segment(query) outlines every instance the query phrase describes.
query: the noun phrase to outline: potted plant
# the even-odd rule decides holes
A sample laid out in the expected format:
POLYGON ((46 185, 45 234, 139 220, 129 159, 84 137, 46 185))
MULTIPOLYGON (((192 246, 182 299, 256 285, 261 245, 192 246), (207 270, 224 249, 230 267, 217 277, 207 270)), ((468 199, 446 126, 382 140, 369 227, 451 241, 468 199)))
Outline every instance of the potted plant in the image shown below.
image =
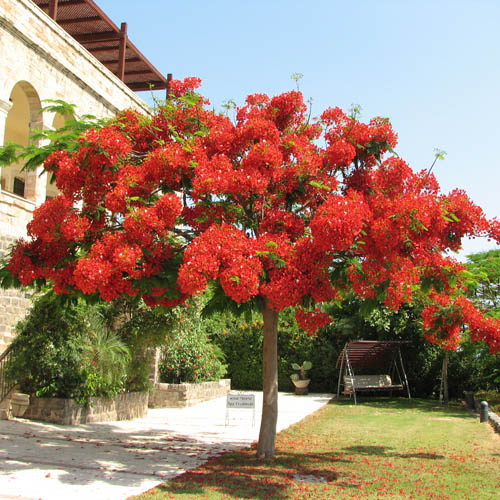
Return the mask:
POLYGON ((308 394, 308 387, 310 380, 307 376, 307 371, 312 368, 312 363, 309 361, 304 361, 301 366, 296 363, 292 363, 292 368, 298 372, 291 375, 291 379, 295 386, 295 393, 298 395, 303 395, 308 394))
POLYGON ((14 417, 22 417, 26 411, 29 405, 30 397, 28 394, 20 393, 13 393, 11 399, 11 410, 14 417))

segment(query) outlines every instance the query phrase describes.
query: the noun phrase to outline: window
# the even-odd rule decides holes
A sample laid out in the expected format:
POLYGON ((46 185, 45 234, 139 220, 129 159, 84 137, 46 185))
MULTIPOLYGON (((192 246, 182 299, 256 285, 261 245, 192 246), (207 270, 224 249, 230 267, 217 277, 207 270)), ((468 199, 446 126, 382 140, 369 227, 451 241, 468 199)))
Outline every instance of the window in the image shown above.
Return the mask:
POLYGON ((16 177, 14 178, 13 193, 19 196, 24 197, 25 184, 24 180, 16 177))

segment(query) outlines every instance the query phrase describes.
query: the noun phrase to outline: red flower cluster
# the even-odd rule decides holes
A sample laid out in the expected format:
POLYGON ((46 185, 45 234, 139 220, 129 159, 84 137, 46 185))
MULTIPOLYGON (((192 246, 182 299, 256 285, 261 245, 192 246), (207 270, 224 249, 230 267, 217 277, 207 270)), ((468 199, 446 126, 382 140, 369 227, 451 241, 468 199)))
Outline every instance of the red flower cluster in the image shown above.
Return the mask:
POLYGON ((317 309, 311 312, 300 309, 296 311, 295 316, 297 322, 300 327, 311 336, 312 336, 316 333, 318 329, 327 325, 331 322, 332 318, 328 314, 321 311, 317 309))
POLYGON ((56 240, 77 241, 82 241, 86 232, 90 227, 90 223, 86 217, 79 214, 73 208, 73 201, 63 196, 59 196, 48 200, 34 211, 33 219, 28 225, 28 235, 38 239, 45 243, 50 243, 56 240))
POLYGON ((255 242, 247 237, 244 233, 232 226, 223 224, 219 226, 214 225, 195 239, 185 252, 184 257, 184 262, 179 271, 178 283, 182 292, 190 295, 203 291, 206 287, 209 280, 219 279, 222 287, 227 295, 237 302, 246 302, 259 293, 259 280, 263 269, 259 259, 255 256, 255 242))
POLYGON ((449 296, 434 293, 431 297, 434 302, 425 308, 422 315, 426 338, 433 343, 438 344, 449 350, 457 349, 461 339, 460 333, 463 325, 469 328, 471 340, 476 341, 482 341, 488 343, 491 353, 500 353, 500 319, 485 317, 465 296, 458 296, 453 299, 449 296))

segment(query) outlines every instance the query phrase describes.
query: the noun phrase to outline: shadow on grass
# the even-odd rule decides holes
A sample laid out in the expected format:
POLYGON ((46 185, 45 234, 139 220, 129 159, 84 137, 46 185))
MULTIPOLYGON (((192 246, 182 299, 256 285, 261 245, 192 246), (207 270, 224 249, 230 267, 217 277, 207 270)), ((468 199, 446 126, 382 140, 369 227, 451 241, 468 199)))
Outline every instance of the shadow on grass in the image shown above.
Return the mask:
MULTIPOLYGON (((334 470, 341 464, 347 464, 350 471, 354 460, 348 455, 377 456, 383 458, 421 459, 442 460, 444 456, 431 453, 396 453, 392 447, 374 446, 350 446, 334 452, 316 453, 295 453, 278 451, 275 459, 263 462, 257 459, 254 450, 242 450, 209 460, 204 466, 186 473, 150 491, 144 498, 153 499, 167 497, 171 494, 180 495, 191 495, 197 498, 211 491, 234 498, 252 498, 262 500, 272 498, 287 498, 301 477, 312 483, 333 483, 343 488, 358 489, 359 484, 353 484, 351 474, 339 473, 334 470)), ((138 496, 137 500, 144 497, 138 496)))
POLYGON ((364 455, 395 458, 412 458, 436 460, 439 459, 445 459, 445 456, 433 453, 398 453, 391 451, 394 448, 382 446, 351 446, 343 448, 343 451, 360 455, 364 455))
POLYGON ((351 463, 350 460, 342 458, 341 454, 329 453, 314 453, 308 454, 300 453, 278 452, 274 460, 262 461, 256 458, 254 449, 231 453, 215 459, 211 459, 204 465, 195 470, 190 471, 148 492, 147 499, 152 494, 168 497, 167 493, 190 495, 197 497, 207 494, 207 490, 241 498, 266 499, 276 497, 288 498, 287 492, 300 477, 311 483, 331 483, 338 480, 339 476, 333 469, 340 463, 351 463))
MULTIPOLYGON (((357 397, 357 406, 385 409, 402 410, 415 410, 427 413, 437 413, 447 414, 445 416, 466 419, 475 418, 473 415, 466 411, 460 403, 456 402, 452 402, 447 405, 442 405, 439 401, 435 400, 399 398, 383 397, 374 397, 365 396, 361 397, 357 397)), ((354 398, 341 398, 339 399, 332 399, 329 403, 330 405, 347 406, 354 406, 354 398)))

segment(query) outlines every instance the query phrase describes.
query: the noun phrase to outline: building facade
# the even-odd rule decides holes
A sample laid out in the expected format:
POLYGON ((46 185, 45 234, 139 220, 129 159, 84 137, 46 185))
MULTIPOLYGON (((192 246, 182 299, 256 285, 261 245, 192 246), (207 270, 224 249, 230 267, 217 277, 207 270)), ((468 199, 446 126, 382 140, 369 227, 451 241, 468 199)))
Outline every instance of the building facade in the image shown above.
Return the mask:
MULTIPOLYGON (((150 108, 127 85, 85 48, 48 14, 48 9, 58 2, 45 2, 47 7, 44 12, 42 3, 29 0, 0 0, 0 45, 2 77, 0 81, 0 146, 10 141, 27 146, 32 130, 57 128, 64 123, 64 117, 48 112, 41 112, 45 100, 60 99, 77 105, 76 114, 89 114, 99 117, 113 116, 119 109, 132 108, 148 113, 150 108)), ((4 254, 16 239, 26 236, 26 225, 31 220, 33 212, 47 197, 56 195, 56 188, 48 182, 47 175, 42 173, 42 167, 35 172, 24 172, 21 165, 11 165, 0 170, 0 253, 4 254)), ((14 290, 0 290, 0 355, 12 339, 14 325, 25 313, 30 304, 28 294, 14 290)), ((95 3, 84 0, 60 0, 60 6, 78 3, 89 9, 95 3)))

